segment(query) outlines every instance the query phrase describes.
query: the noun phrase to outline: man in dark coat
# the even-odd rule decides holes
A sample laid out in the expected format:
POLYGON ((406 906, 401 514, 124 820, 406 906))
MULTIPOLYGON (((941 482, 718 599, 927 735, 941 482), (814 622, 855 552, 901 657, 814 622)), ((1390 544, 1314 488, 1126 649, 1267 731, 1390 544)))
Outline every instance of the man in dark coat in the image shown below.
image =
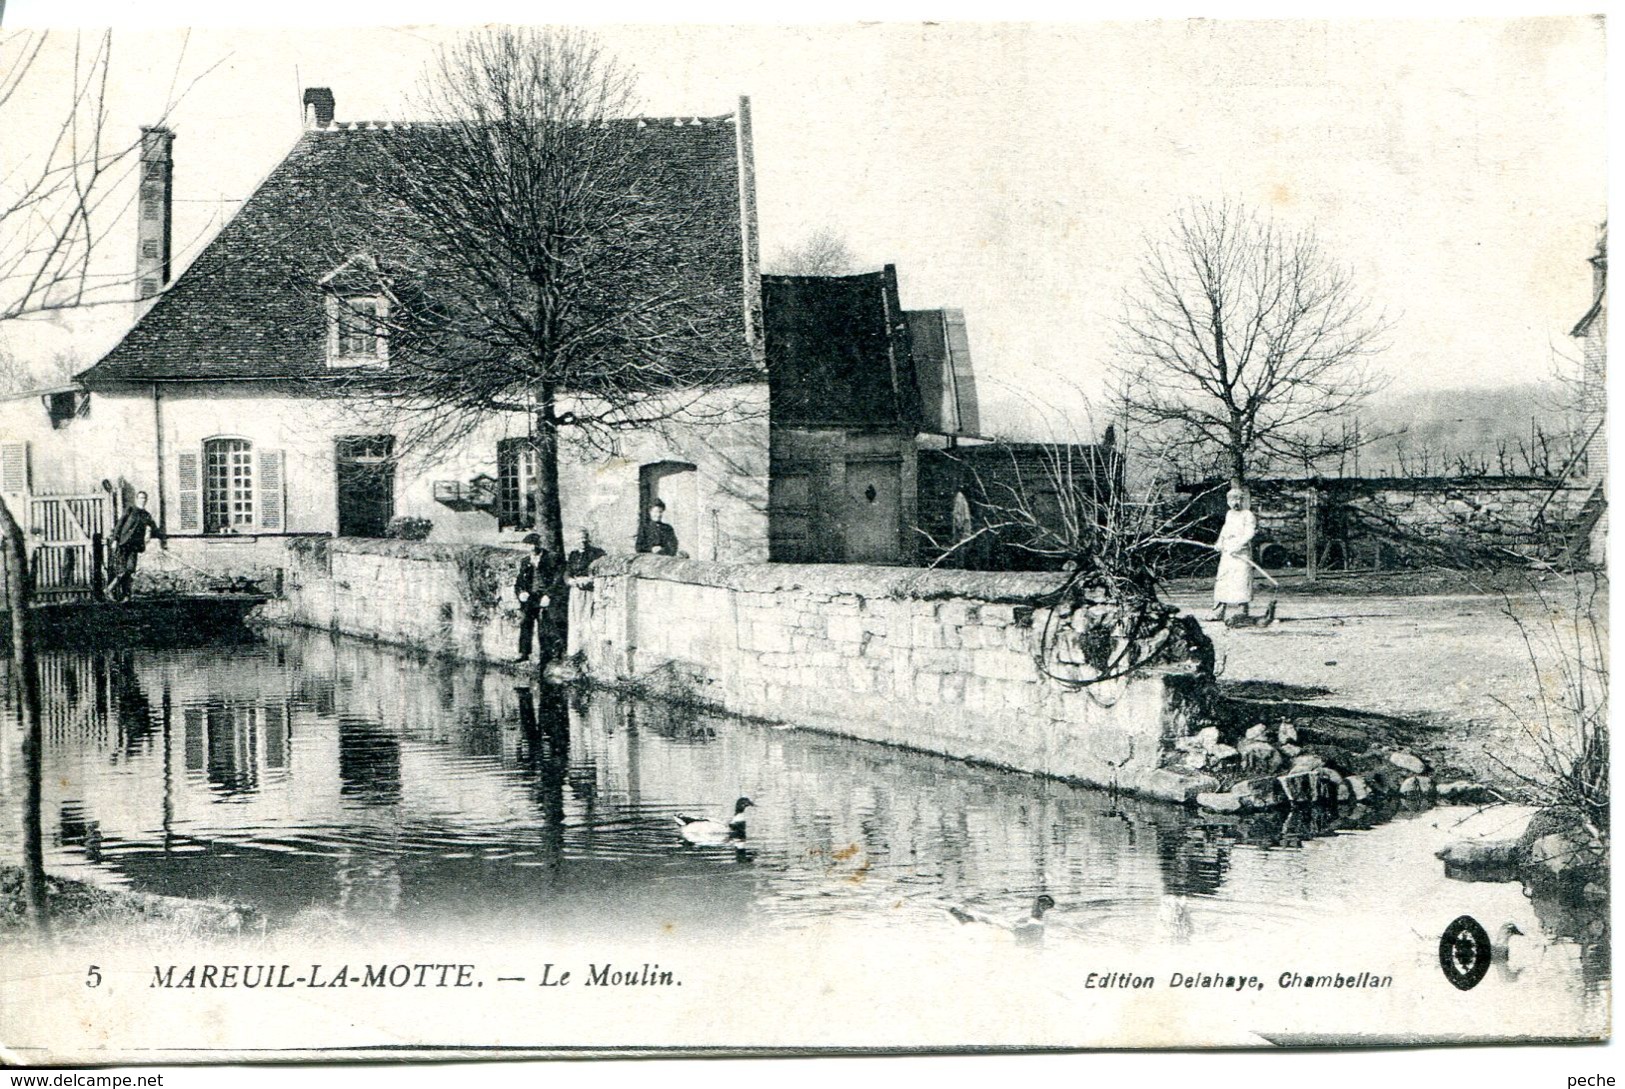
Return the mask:
MULTIPOLYGON (((557 589, 559 570, 553 555, 544 548, 539 534, 531 533, 524 538, 524 543, 532 547, 532 552, 521 560, 514 588, 520 606, 521 618, 518 661, 529 661, 537 632, 538 622, 543 620, 543 614, 550 606, 557 589)), ((539 643, 540 659, 544 664, 552 655, 554 641, 550 626, 544 622, 539 643)))
POLYGON ((603 550, 593 545, 588 530, 582 527, 578 536, 578 547, 569 553, 566 559, 566 574, 569 579, 583 579, 587 577, 592 563, 606 554, 603 550))
POLYGON ((113 534, 109 594, 116 601, 128 600, 131 596, 133 579, 141 555, 145 549, 149 536, 157 537, 162 549, 167 550, 167 537, 146 509, 147 493, 139 492, 134 503, 125 509, 118 521, 113 534))
POLYGON ((656 498, 652 503, 648 512, 648 519, 640 525, 636 541, 636 552, 673 556, 678 554, 678 541, 674 529, 664 521, 666 506, 662 499, 656 498))

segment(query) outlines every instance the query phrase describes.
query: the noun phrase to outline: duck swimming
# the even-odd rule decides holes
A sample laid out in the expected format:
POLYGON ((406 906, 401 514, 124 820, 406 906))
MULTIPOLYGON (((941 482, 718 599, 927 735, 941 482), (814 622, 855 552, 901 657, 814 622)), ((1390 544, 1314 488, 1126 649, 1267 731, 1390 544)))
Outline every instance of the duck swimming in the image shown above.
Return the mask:
POLYGON ((682 814, 676 815, 675 819, 680 829, 680 836, 684 842, 696 846, 724 846, 744 839, 746 835, 746 809, 755 805, 748 797, 740 797, 735 804, 732 818, 727 823, 705 818, 697 818, 682 814))
POLYGON ((1043 919, 1045 912, 1057 906, 1055 900, 1047 894, 1041 894, 1035 899, 1029 916, 1013 921, 996 918, 973 910, 952 906, 947 909, 950 915, 963 924, 980 923, 1008 931, 1019 941, 1025 943, 1035 943, 1042 940, 1045 926, 1043 919))

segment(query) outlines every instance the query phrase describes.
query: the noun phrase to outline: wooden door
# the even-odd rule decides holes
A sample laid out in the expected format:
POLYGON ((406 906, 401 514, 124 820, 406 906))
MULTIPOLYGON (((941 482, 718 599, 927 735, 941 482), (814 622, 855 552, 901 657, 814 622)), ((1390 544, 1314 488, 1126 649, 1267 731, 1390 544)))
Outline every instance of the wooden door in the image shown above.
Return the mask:
POLYGON ((896 459, 848 461, 846 465, 846 486, 843 516, 846 563, 898 564, 902 558, 900 539, 901 511, 901 464, 896 459))

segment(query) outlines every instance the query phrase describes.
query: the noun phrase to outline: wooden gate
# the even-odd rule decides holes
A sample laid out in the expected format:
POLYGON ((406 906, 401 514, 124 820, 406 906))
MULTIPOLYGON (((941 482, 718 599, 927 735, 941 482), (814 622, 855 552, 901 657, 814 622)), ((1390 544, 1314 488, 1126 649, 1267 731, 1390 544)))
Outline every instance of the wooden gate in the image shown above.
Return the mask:
POLYGON ((38 601, 60 600, 99 596, 105 568, 103 548, 111 527, 110 498, 102 493, 81 495, 34 495, 29 498, 26 528, 29 535, 31 580, 34 599, 38 601))

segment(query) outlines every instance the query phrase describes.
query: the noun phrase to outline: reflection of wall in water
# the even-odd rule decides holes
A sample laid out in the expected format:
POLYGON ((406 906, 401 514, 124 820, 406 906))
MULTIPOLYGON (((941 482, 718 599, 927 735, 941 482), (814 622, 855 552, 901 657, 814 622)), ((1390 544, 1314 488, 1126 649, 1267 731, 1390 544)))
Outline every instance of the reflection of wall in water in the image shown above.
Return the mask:
POLYGON ((341 793, 370 805, 386 805, 398 802, 401 796, 402 782, 400 740, 394 732, 376 724, 352 718, 341 718, 339 723, 338 772, 342 782, 341 793))
POLYGON ((632 703, 600 693, 578 720, 574 761, 596 765, 600 804, 637 806, 646 798, 711 815, 726 813, 736 795, 749 795, 758 805, 751 813, 752 838, 788 841, 797 866, 829 866, 835 875, 854 873, 865 855, 876 865, 891 864, 895 876, 939 881, 944 894, 989 884, 1023 889, 1025 893, 1111 888, 1155 893, 1184 884, 1162 870, 1154 847, 1158 836, 1183 828, 1185 816, 1174 807, 1112 798, 1106 793, 1033 777, 1012 791, 1012 776, 951 761, 801 730, 784 730, 742 723, 666 704, 632 703), (851 860, 842 868, 827 862, 839 852, 851 860))

